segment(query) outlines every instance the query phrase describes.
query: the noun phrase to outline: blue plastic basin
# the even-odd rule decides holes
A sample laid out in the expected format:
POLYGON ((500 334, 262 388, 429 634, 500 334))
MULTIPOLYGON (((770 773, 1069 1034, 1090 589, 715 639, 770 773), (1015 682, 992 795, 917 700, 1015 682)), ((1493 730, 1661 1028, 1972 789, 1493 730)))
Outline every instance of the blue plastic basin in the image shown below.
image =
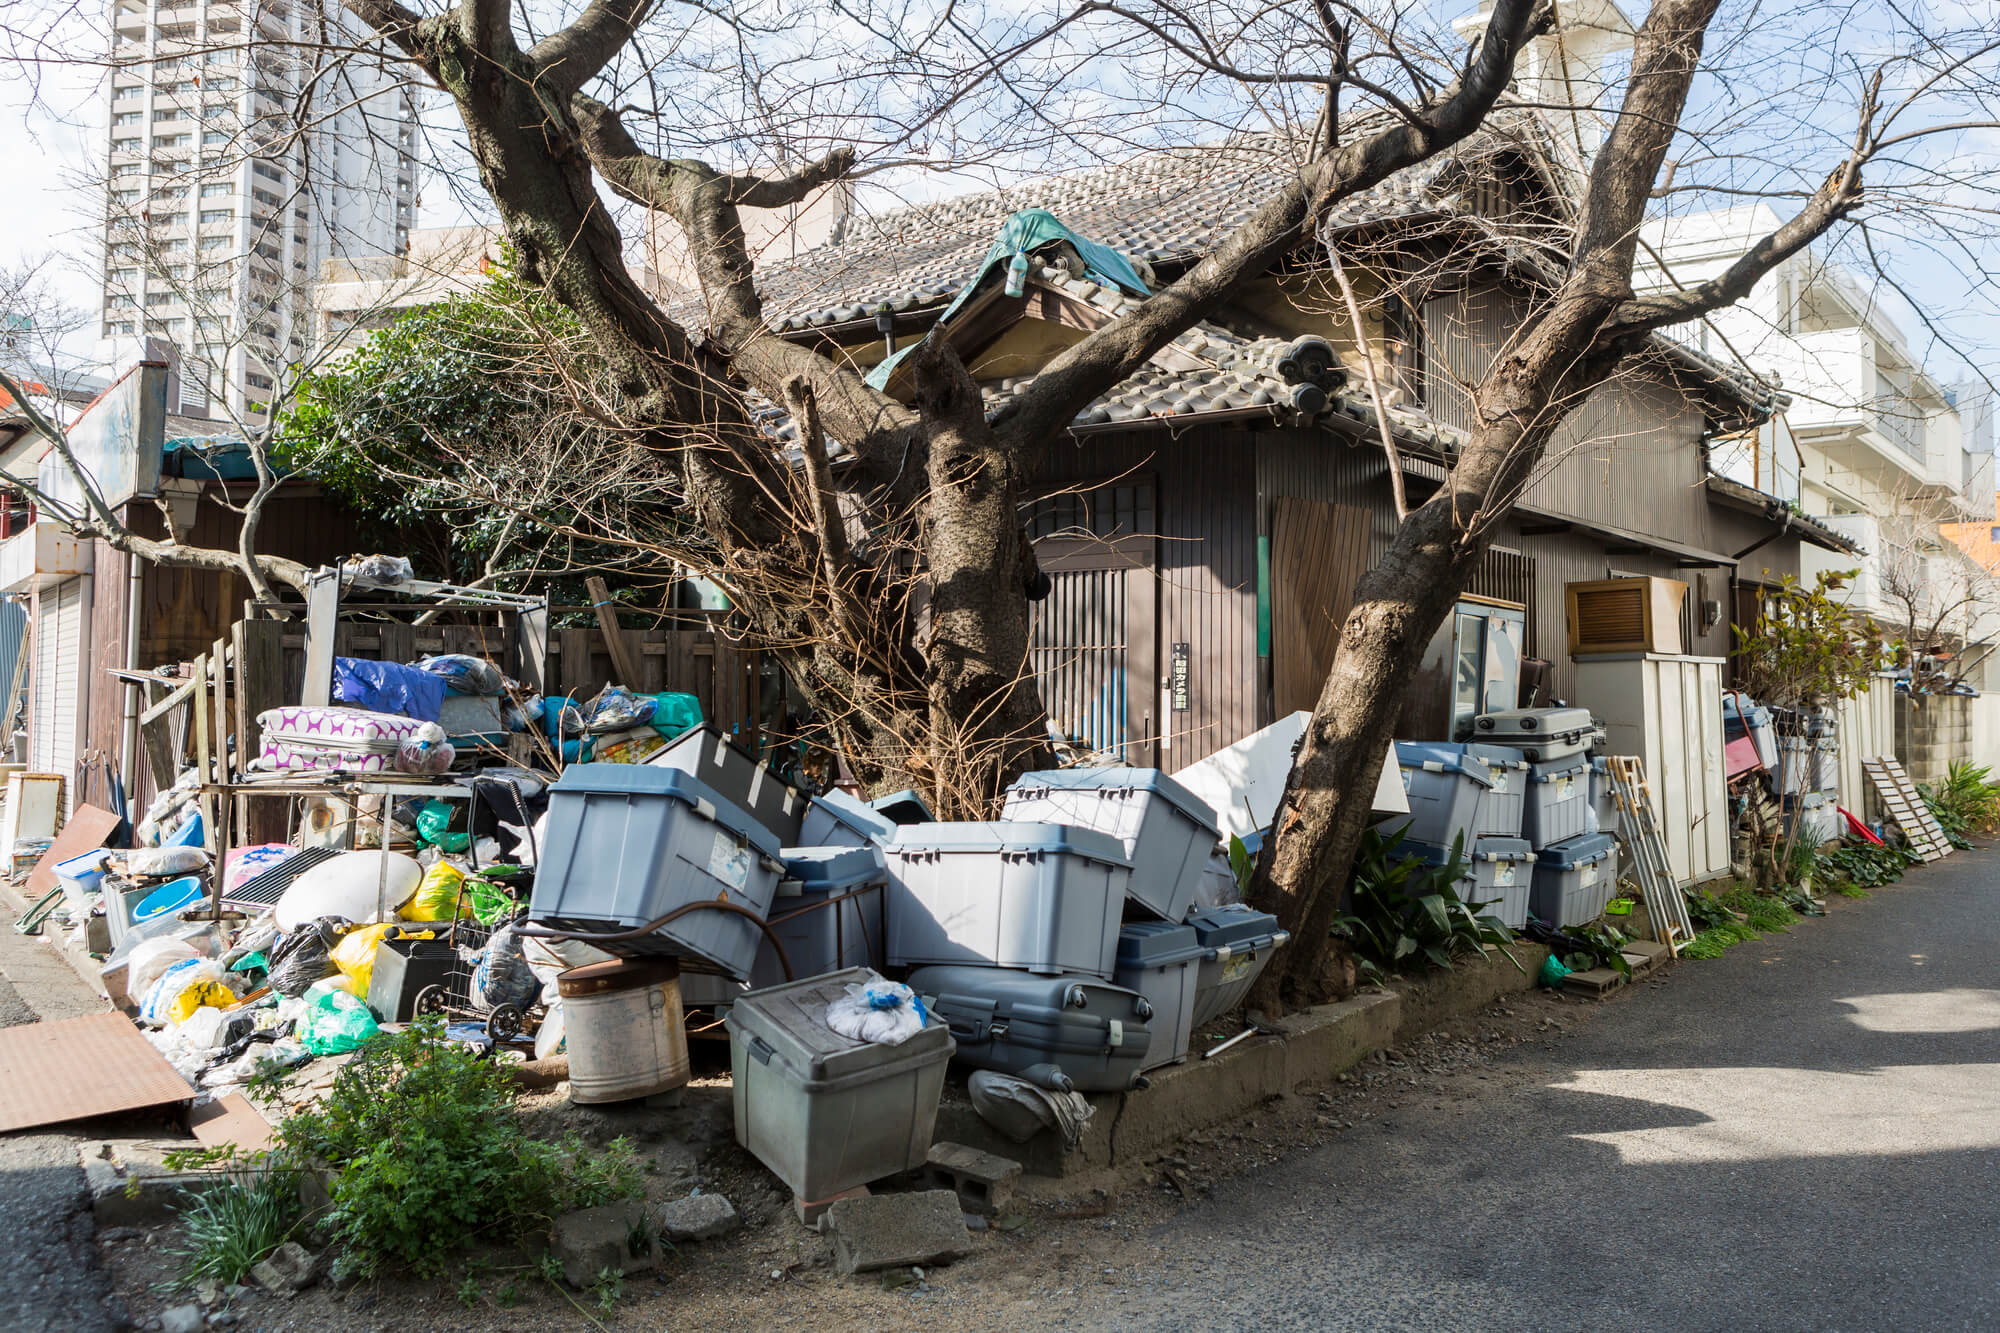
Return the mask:
POLYGON ((202 882, 198 876, 188 876, 165 883, 141 900, 133 910, 133 923, 138 924, 160 916, 176 912, 199 901, 203 896, 202 882))

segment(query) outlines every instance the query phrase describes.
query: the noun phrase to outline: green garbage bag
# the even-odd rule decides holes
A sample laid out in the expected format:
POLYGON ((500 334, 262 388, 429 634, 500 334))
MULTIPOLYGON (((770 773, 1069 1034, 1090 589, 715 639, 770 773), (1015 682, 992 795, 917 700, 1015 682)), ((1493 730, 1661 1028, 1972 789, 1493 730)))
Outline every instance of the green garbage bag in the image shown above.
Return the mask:
POLYGON ((1552 988, 1560 988, 1563 979, 1573 971, 1552 953, 1541 966, 1538 979, 1540 984, 1552 988))
POLYGON ((307 1011, 300 1021, 299 1038, 306 1049, 315 1056, 342 1054, 356 1049, 378 1032, 379 1025, 366 1004, 352 993, 318 982, 307 994, 307 1011))
POLYGON ((416 819, 417 832, 423 840, 445 852, 455 854, 466 852, 472 840, 468 833, 449 831, 455 812, 453 805, 441 800, 431 800, 424 805, 416 819))
POLYGON ((649 725, 665 739, 672 740, 701 725, 704 719, 698 698, 690 693, 662 692, 652 696, 658 704, 649 725))
MULTIPOLYGON (((518 899, 502 885, 476 874, 466 880, 466 887, 471 896, 472 910, 475 919, 486 925, 498 925, 512 919, 518 910, 518 899)), ((516 870, 511 866, 494 866, 489 869, 496 872, 516 870)))

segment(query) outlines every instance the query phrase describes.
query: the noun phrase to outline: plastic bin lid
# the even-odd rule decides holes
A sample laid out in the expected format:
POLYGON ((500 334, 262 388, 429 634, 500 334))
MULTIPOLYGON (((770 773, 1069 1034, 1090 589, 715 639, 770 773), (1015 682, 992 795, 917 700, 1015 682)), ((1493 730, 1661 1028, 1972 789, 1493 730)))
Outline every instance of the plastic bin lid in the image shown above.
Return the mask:
POLYGON ((1091 829, 1054 823, 1022 821, 988 821, 984 822, 941 822, 901 826, 884 845, 892 852, 1032 852, 1073 854, 1125 868, 1131 864, 1120 839, 1091 829))
POLYGON ((692 807, 703 804, 713 810, 716 821, 753 845, 762 854, 775 860, 781 851, 780 840, 759 821, 689 773, 678 769, 644 764, 587 763, 570 765, 550 790, 552 795, 635 795, 674 798, 692 807))
POLYGON ((947 1026, 936 1014, 927 1014, 925 1030, 897 1046, 885 1046, 849 1038, 828 1028, 823 1020, 828 1004, 844 995, 846 986, 884 980, 870 968, 851 968, 738 995, 725 1021, 734 1041, 755 1040, 770 1050, 770 1060, 783 1063, 808 1088, 864 1083, 911 1065, 949 1058, 956 1048, 947 1026))
POLYGON ((1592 765, 1587 755, 1576 754, 1563 758, 1529 764, 1530 781, 1545 782, 1586 770, 1592 765))
POLYGON ((1168 774, 1156 768, 1120 767, 1096 767, 1033 772, 1022 775, 1007 790, 1025 794, 1044 790, 1087 791, 1128 790, 1158 795, 1215 837, 1220 837, 1213 808, 1168 774))
POLYGON ((1515 747, 1493 743, 1467 743, 1464 747, 1466 754, 1490 767, 1523 768, 1527 766, 1527 761, 1521 757, 1521 750, 1515 747))
MULTIPOLYGON (((1483 835, 1467 842, 1463 849, 1463 856, 1468 863, 1478 860, 1513 862, 1527 861, 1533 857, 1531 846, 1525 839, 1500 835, 1483 835)), ((1405 839, 1396 850, 1403 855, 1417 857, 1432 867, 1441 867, 1449 862, 1451 847, 1441 844, 1405 839)))
POLYGON ((896 823, 932 822, 935 816, 920 794, 913 789, 907 788, 878 797, 867 803, 870 808, 883 814, 896 823))
POLYGON ((862 837, 879 840, 893 836, 898 826, 897 822, 877 810, 836 789, 831 789, 811 798, 811 803, 829 815, 837 822, 862 837))
POLYGON ((59 876, 75 878, 94 872, 100 869, 104 861, 111 853, 111 849, 98 848, 56 864, 55 871, 59 876))
POLYGON ((872 845, 863 847, 805 847, 784 849, 780 856, 785 880, 798 882, 803 888, 818 893, 831 893, 886 879, 886 868, 880 849, 872 845))
POLYGON ((1616 851, 1615 836, 1607 831, 1580 835, 1539 849, 1537 857, 1540 864, 1562 869, 1594 863, 1607 858, 1616 851))
POLYGON ((1494 786, 1490 765, 1469 756, 1465 745, 1460 743, 1405 741, 1397 740, 1395 744, 1398 764, 1400 768, 1452 772, 1468 777, 1488 788, 1494 786))
POLYGON ((1195 930, 1199 942, 1205 949, 1243 951, 1282 942, 1289 934, 1279 928, 1278 919, 1273 915, 1239 903, 1206 908, 1190 914, 1186 923, 1195 930))
POLYGON ((1159 921, 1142 921, 1124 924, 1119 933, 1116 957, 1117 969, 1169 966, 1202 958, 1208 953, 1193 926, 1159 921))

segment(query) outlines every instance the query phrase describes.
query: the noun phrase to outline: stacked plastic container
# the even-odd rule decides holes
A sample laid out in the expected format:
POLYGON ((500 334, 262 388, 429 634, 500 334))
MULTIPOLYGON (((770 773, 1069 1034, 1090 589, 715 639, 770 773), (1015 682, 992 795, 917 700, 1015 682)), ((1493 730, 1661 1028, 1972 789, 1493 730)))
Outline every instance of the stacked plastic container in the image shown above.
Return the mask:
POLYGON ((1459 888, 1461 899, 1487 904, 1487 911, 1512 928, 1526 924, 1526 875, 1518 867, 1529 858, 1520 836, 1525 803, 1529 795, 1529 766, 1517 751, 1500 745, 1397 741, 1397 760, 1411 813, 1393 816, 1377 825, 1382 832, 1404 831, 1399 851, 1438 867, 1448 864, 1454 845, 1462 851, 1467 867, 1459 888))
POLYGON ((1615 810, 1607 762, 1587 754, 1598 733, 1586 709, 1561 707, 1482 714, 1474 720, 1474 735, 1491 745, 1508 747, 1526 760, 1526 789, 1520 831, 1527 864, 1518 866, 1523 921, 1529 916, 1560 927, 1588 922, 1601 914, 1616 884, 1618 870, 1615 810))

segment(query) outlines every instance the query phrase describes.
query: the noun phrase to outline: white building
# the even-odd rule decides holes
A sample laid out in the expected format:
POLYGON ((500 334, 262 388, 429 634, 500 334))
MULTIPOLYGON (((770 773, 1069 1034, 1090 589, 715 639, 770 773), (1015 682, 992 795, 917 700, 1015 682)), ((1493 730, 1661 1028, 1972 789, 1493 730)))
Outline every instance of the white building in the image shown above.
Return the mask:
MULTIPOLYGON (((1806 252, 1781 264, 1757 284, 1747 300, 1670 333, 1720 359, 1739 362, 1780 385, 1792 400, 1789 410, 1761 433, 1711 454, 1713 469, 1792 504, 1857 542, 1867 553, 1850 601, 1856 608, 1900 624, 1909 590, 1957 588, 1965 582, 1964 562, 1938 525, 1993 519, 1991 407, 1983 396, 1952 391, 1926 372, 1900 327, 1853 275, 1806 252)), ((1689 286, 1717 275, 1782 220, 1762 203, 1649 223, 1635 282, 1642 290, 1689 286)), ((1855 559, 1813 550, 1820 568, 1854 567, 1855 559)))
POLYGON ((130 360, 147 334, 168 339, 181 351, 186 368, 182 410, 201 409, 200 382, 229 395, 228 406, 251 424, 263 417, 280 367, 302 360, 310 346, 309 288, 329 259, 403 252, 414 220, 416 108, 413 93, 390 66, 348 53, 334 54, 315 44, 323 23, 338 36, 354 25, 337 4, 310 0, 113 0, 113 71, 110 75, 102 358, 112 362, 130 360))

